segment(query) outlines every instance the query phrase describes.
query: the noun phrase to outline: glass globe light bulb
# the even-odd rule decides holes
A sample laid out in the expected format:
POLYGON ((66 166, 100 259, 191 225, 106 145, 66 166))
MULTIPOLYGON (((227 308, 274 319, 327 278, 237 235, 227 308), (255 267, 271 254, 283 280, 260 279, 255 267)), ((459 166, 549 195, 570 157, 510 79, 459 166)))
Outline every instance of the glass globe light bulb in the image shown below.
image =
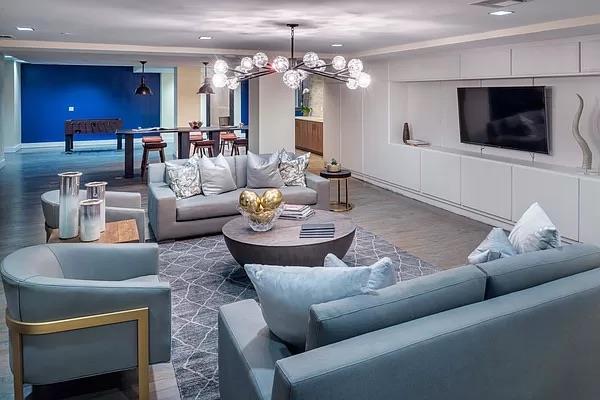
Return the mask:
POLYGON ((339 56, 335 56, 332 60, 332 66, 334 69, 339 71, 340 70, 344 69, 346 66, 346 62, 345 57, 337 55, 339 56))
POLYGON ((346 85, 349 89, 354 90, 358 88, 358 83, 356 79, 350 78, 349 79, 346 83, 346 85))
POLYGON ((275 57, 272 63, 272 65, 276 72, 281 73, 285 72, 287 71, 289 67, 289 63, 288 59, 282 56, 279 56, 275 57))
POLYGON ((309 52, 304 55, 303 60, 304 64, 308 67, 310 68, 314 68, 317 64, 319 58, 317 54, 313 52, 309 52))
POLYGON ((220 59, 216 61, 215 62, 213 68, 214 72, 218 74, 224 74, 228 71, 229 67, 226 61, 220 59))
POLYGON ((241 60, 240 64, 242 71, 247 72, 253 69, 254 65, 253 63, 253 59, 249 57, 243 57, 241 60))
POLYGON ((319 59, 317 62, 316 67, 315 69, 322 72, 326 70, 326 62, 323 60, 319 59))
POLYGON ((232 77, 228 79, 227 80, 227 84, 226 82, 227 87, 231 90, 234 90, 238 88, 240 84, 240 82, 238 78, 236 77, 232 77))
POLYGON ((220 88, 225 87, 227 83, 227 77, 225 74, 219 73, 215 73, 212 78, 212 82, 215 87, 220 88))
POLYGON ((267 55, 263 52, 257 52, 253 57, 253 62, 256 67, 261 68, 266 67, 268 63, 268 59, 267 55))
POLYGON ((369 86, 371 82, 371 77, 368 73, 362 72, 361 72, 356 79, 356 80, 358 84, 361 88, 365 88, 369 86))
POLYGON ((283 75, 283 81, 288 87, 292 89, 296 89, 300 86, 301 78, 299 73, 295 70, 287 70, 283 75))
POLYGON ((360 73, 362 72, 363 68, 363 64, 361 60, 357 59, 352 59, 348 62, 347 66, 350 77, 357 78, 360 73))
POLYGON ((298 69, 297 72, 301 81, 305 80, 308 76, 308 73, 306 71, 298 69))

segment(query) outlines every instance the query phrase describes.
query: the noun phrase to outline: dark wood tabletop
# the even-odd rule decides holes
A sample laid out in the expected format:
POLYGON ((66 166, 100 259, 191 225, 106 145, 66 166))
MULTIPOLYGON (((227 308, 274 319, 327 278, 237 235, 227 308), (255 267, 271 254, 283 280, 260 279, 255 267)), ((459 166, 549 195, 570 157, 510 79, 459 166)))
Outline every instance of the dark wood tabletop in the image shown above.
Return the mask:
POLYGON ((351 176, 351 172, 350 170, 342 169, 341 171, 337 172, 330 172, 326 170, 322 170, 319 175, 324 178, 330 179, 335 178, 341 179, 346 178, 350 178, 351 176))

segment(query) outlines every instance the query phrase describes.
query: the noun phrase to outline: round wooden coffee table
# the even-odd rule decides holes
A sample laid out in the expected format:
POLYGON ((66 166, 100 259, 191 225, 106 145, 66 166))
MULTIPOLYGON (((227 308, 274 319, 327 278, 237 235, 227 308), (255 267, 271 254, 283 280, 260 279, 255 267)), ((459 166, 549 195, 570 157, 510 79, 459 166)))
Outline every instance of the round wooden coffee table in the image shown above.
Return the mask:
POLYGON ((345 256, 354 238, 356 227, 351 218, 342 214, 317 209, 310 219, 300 221, 294 220, 278 220, 269 232, 254 232, 241 217, 236 218, 225 224, 222 230, 226 244, 233 257, 240 265, 251 264, 260 264, 290 266, 322 266, 324 258, 328 253, 333 253, 341 259, 345 256), (331 223, 335 224, 335 233, 333 238, 299 238, 301 225, 306 224, 331 223))

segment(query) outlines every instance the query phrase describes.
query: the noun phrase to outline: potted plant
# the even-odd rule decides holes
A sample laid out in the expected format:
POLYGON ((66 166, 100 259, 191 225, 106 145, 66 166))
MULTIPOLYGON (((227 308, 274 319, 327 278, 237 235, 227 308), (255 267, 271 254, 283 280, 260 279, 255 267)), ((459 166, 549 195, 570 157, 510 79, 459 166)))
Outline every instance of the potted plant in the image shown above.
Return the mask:
POLYGON ((311 112, 312 112, 312 108, 307 106, 302 106, 301 109, 304 117, 305 116, 310 116, 311 112))
POLYGON ((341 170, 341 164, 339 164, 335 158, 332 158, 330 162, 327 164, 326 168, 328 172, 340 172, 341 170))

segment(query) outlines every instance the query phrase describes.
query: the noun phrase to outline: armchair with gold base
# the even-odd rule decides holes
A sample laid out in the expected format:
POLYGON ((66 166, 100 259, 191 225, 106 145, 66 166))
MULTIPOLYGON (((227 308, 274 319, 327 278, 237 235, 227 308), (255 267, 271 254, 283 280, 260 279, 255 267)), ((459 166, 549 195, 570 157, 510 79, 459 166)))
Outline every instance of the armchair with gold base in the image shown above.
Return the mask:
POLYGON ((98 244, 58 244, 33 246, 19 250, 5 258, 0 267, 7 300, 7 324, 9 329, 11 350, 11 367, 14 375, 16 400, 23 398, 23 384, 41 385, 66 381, 84 377, 138 368, 139 398, 148 398, 148 365, 170 360, 171 319, 170 284, 158 281, 158 248, 156 244, 123 244, 118 246, 98 244))

